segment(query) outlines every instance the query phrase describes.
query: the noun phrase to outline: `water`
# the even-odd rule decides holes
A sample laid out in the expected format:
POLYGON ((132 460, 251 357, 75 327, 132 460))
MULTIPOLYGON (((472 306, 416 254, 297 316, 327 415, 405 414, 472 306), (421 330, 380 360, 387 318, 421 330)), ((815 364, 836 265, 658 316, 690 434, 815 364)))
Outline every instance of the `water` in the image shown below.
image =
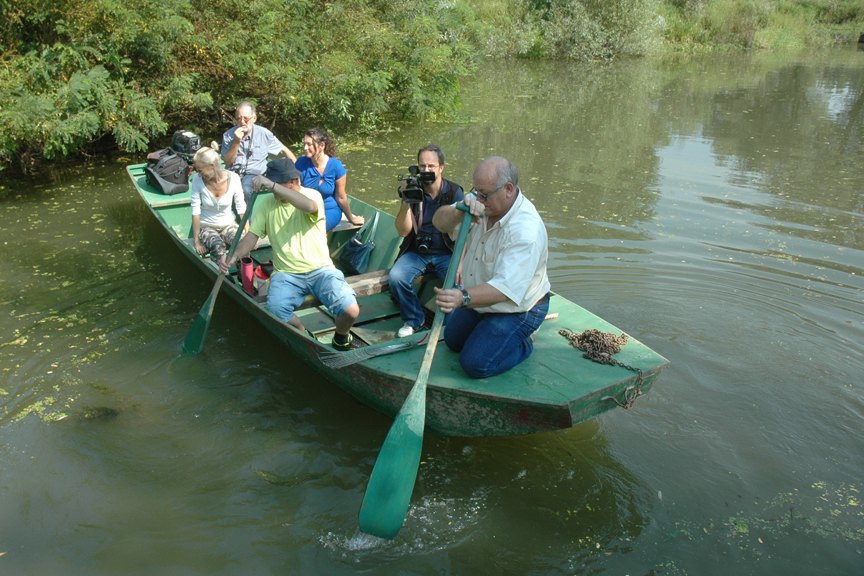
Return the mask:
POLYGON ((37 181, 3 184, 0 295, 0 558, 0 573, 287 574, 861 574, 864 570, 862 331, 864 327, 864 53, 848 50, 797 56, 760 55, 589 65, 519 62, 485 65, 464 86, 464 122, 414 125, 339 153, 349 170, 349 193, 396 213, 395 174, 405 171, 417 148, 433 140, 448 153, 445 175, 468 188, 473 167, 491 152, 508 156, 520 167, 520 186, 544 214, 550 234, 550 273, 553 289, 628 332, 672 361, 650 393, 630 411, 616 410, 565 432, 507 438, 445 439, 428 435, 408 518, 398 538, 390 543, 358 532, 357 515, 368 475, 390 423, 299 363, 226 298, 219 298, 204 353, 195 359, 180 356, 181 342, 212 285, 188 265, 140 203, 122 168, 138 156, 60 170, 37 181))

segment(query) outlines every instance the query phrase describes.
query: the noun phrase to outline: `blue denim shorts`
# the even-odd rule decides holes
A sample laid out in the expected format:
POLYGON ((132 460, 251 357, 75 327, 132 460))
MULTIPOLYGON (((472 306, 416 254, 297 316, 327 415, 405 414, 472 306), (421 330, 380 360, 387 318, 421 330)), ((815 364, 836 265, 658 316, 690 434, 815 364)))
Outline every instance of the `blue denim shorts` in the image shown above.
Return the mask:
POLYGON ((345 280, 343 273, 334 267, 328 265, 302 275, 284 272, 276 272, 270 277, 267 298, 267 307, 280 319, 287 322, 294 316, 294 310, 302 304, 307 294, 311 294, 325 305, 331 313, 337 316, 342 316, 348 307, 356 303, 356 294, 345 280))

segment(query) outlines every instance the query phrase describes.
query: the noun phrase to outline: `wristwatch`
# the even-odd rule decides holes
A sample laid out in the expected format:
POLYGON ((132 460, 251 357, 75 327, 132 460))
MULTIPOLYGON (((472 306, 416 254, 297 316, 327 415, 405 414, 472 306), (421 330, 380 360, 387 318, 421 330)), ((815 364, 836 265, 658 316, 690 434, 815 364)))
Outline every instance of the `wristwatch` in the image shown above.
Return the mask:
POLYGON ((471 298, 467 290, 463 287, 461 290, 463 295, 462 308, 466 308, 470 305, 471 299, 471 298))

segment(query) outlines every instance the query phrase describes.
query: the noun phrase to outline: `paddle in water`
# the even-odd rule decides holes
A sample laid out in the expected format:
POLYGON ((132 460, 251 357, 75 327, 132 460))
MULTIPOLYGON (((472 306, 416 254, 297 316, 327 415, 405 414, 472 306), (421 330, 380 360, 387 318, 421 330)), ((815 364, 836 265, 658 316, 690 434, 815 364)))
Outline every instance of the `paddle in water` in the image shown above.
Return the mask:
MULTIPOLYGON (((183 344, 183 352, 197 354, 202 350, 211 319, 217 296, 224 280, 225 274, 220 272, 213 289, 198 314, 183 344)), ((245 212, 231 245, 230 250, 226 258, 230 260, 236 249, 243 229, 252 213, 252 209, 258 193, 253 191, 245 212)))
MULTIPOLYGON (((396 417, 381 448, 370 478, 359 515, 360 528, 363 532, 383 538, 392 539, 397 535, 403 524, 416 478, 422 449, 422 442, 425 424, 426 392, 428 378, 445 315, 439 308, 436 312, 417 380, 396 417)), ((444 284, 444 289, 453 288, 459 262, 470 226, 472 217, 465 204, 460 203, 456 206, 465 212, 444 284)))

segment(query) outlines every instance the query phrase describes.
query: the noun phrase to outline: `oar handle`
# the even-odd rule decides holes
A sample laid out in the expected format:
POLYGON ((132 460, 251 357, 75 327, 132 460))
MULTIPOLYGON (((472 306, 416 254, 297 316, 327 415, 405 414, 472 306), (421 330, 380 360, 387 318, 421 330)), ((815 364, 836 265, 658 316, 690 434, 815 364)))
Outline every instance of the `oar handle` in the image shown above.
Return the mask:
POLYGON ((457 210, 465 212, 460 228, 459 234, 455 243, 452 257, 456 259, 456 264, 449 267, 444 281, 443 288, 448 289, 453 288, 458 268, 458 261, 461 257, 465 242, 473 217, 470 213, 470 209, 463 201, 456 205, 457 210))
MULTIPOLYGON (((196 354, 200 353, 203 347, 217 297, 225 276, 221 271, 210 295, 199 312, 183 344, 183 350, 189 353, 196 354)), ((258 192, 253 192, 237 232, 234 237, 227 257, 229 261, 233 256, 241 235, 242 230, 251 215, 255 200, 258 192)))
MULTIPOLYGON (((446 275, 443 286, 445 290, 453 288, 455 283, 455 279, 459 268, 459 263, 473 217, 468 207, 463 203, 458 203, 457 209, 465 212, 455 244, 451 262, 446 275)), ((431 364, 431 359, 434 354, 435 348, 444 320, 444 314, 439 308, 435 314, 432 327, 430 331, 430 340, 424 356, 424 364, 421 368, 421 374, 425 366, 427 373, 431 364), (430 359, 427 365, 426 358, 430 359)))
POLYGON ((247 206, 243 217, 239 225, 238 231, 233 240, 226 260, 230 260, 234 253, 239 242, 241 235, 246 223, 251 216, 258 193, 258 191, 253 191, 247 206))

